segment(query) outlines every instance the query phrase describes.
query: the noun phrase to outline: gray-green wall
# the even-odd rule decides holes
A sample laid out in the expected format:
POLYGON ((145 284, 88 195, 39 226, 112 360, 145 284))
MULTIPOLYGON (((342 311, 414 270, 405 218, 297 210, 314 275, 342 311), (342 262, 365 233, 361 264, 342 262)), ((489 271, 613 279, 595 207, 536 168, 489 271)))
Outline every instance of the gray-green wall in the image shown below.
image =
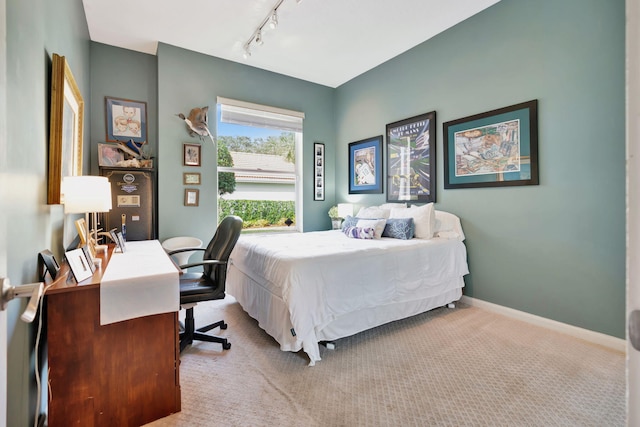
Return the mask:
MULTIPOLYGON (((196 106, 213 105, 219 96, 304 111, 304 231, 330 228, 327 211, 334 202, 383 203, 384 195, 355 198, 347 194, 347 143, 384 132, 384 124, 432 110, 437 110, 438 208, 460 214, 465 228, 471 272, 467 279, 467 295, 618 337, 624 337, 624 0, 575 0, 506 0, 336 89, 321 86, 162 44, 156 57, 89 42, 81 0, 35 1, 6 0, 7 46, 6 140, 0 140, 1 191, 0 204, 0 262, 5 262, 11 283, 27 283, 36 280, 36 253, 46 247, 61 255, 64 217, 61 206, 46 205, 50 59, 53 52, 66 56, 86 101, 84 171, 96 174, 95 144, 104 140, 104 95, 148 102, 149 138, 159 166, 160 239, 185 234, 209 239, 216 220, 213 197, 216 186, 213 148, 204 141, 201 190, 212 189, 197 208, 184 207, 181 155, 182 142, 193 142, 175 114, 196 106), (444 191, 442 171, 442 122, 523 101, 539 99, 540 186, 444 191), (312 201, 311 148, 314 141, 327 143, 327 201, 312 201)), ((12 301, 8 310, 8 425, 30 425, 32 390, 32 328, 17 320, 25 302, 12 301)))
POLYGON ((206 243, 212 238, 217 222, 216 202, 217 186, 216 157, 214 146, 209 139, 202 141, 202 167, 182 167, 182 143, 187 142, 198 142, 198 138, 192 138, 187 134, 184 123, 175 114, 180 113, 188 114, 191 108, 206 106, 211 107, 210 126, 214 133, 216 100, 218 96, 305 112, 303 150, 304 188, 303 211, 305 231, 330 228, 330 221, 326 213, 333 202, 334 172, 334 161, 327 167, 327 196, 325 202, 313 202, 312 186, 313 142, 318 141, 327 143, 327 157, 332 160, 334 155, 334 89, 262 70, 242 64, 211 57, 161 43, 158 50, 158 120, 159 126, 158 155, 159 185, 159 230, 161 239, 184 235, 198 237, 206 243), (185 171, 198 171, 202 173, 199 207, 183 207, 184 191, 181 174, 185 171))
MULTIPOLYGON (((8 277, 13 285, 37 281, 37 253, 46 248, 51 249, 61 260, 64 216, 62 205, 46 205, 48 158, 51 58, 53 53, 65 56, 86 103, 89 99, 89 36, 81 0, 58 0, 54 2, 43 0, 6 0, 7 61, 6 66, 7 91, 6 96, 6 140, 0 141, 2 185, 0 189, 0 224, 1 228, 0 259, 6 263, 8 277)), ((7 426, 23 426, 33 424, 34 400, 36 396, 33 390, 33 339, 35 324, 26 324, 18 319, 26 301, 11 301, 8 306, 7 381, 7 426)), ((89 140, 88 133, 90 110, 86 105, 85 142, 89 140)), ((84 170, 88 171, 89 152, 84 150, 84 170)))
POLYGON ((462 218, 471 273, 467 278, 466 295, 624 339, 625 275, 625 159, 624 44, 625 2, 593 0, 504 0, 411 50, 339 87, 336 92, 337 159, 336 166, 337 200, 368 204, 384 203, 385 195, 356 198, 348 194, 347 180, 348 142, 385 133, 385 124, 434 110, 437 115, 437 209, 454 212, 462 218), (533 99, 539 99, 539 152, 540 186, 443 190, 442 123, 455 119, 533 99))

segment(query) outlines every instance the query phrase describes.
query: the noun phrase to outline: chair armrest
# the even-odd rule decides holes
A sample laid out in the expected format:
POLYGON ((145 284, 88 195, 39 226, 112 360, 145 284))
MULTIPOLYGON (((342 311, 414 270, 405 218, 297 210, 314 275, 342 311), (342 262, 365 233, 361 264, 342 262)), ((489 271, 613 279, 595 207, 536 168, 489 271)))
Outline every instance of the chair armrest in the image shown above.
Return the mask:
POLYGON ((207 249, 205 248, 197 248, 193 247, 195 248, 184 248, 173 250, 166 253, 170 256, 174 254, 183 252, 192 251, 204 251, 207 249))
POLYGON ((179 266, 180 269, 184 269, 192 267, 208 265, 224 265, 228 263, 226 261, 216 260, 204 260, 198 262, 186 264, 179 266))

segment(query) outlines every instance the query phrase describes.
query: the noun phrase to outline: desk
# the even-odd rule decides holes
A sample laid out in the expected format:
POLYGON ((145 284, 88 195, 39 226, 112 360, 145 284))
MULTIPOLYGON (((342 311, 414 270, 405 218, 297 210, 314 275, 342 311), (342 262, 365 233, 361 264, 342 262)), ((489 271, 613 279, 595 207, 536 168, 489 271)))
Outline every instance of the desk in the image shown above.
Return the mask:
POLYGON ((50 387, 48 426, 139 426, 180 411, 178 316, 177 312, 150 315, 100 326, 100 283, 113 252, 113 246, 109 245, 108 253, 100 255, 102 266, 91 278, 76 284, 72 278, 68 280, 69 268, 64 262, 58 276, 46 293, 48 358, 50 387))

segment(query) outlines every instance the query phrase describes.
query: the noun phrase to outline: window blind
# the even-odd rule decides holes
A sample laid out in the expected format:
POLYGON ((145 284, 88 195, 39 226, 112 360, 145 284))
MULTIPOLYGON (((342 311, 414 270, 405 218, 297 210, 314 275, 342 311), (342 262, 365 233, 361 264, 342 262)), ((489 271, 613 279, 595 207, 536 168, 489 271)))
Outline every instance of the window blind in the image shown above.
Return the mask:
POLYGON ((241 101, 221 97, 217 97, 217 102, 220 106, 221 118, 222 123, 229 123, 247 126, 251 126, 296 132, 302 132, 303 126, 304 113, 295 111, 241 101))

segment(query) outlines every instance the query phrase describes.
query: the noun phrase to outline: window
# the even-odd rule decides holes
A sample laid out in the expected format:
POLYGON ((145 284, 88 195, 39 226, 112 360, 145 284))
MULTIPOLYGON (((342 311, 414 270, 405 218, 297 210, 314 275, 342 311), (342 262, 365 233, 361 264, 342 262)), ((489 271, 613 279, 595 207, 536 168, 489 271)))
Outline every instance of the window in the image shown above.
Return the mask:
POLYGON ((266 231, 288 229, 302 231, 302 188, 300 174, 301 165, 303 113, 218 97, 217 113, 218 185, 220 219, 229 214, 236 214, 243 218, 246 229, 266 231))

